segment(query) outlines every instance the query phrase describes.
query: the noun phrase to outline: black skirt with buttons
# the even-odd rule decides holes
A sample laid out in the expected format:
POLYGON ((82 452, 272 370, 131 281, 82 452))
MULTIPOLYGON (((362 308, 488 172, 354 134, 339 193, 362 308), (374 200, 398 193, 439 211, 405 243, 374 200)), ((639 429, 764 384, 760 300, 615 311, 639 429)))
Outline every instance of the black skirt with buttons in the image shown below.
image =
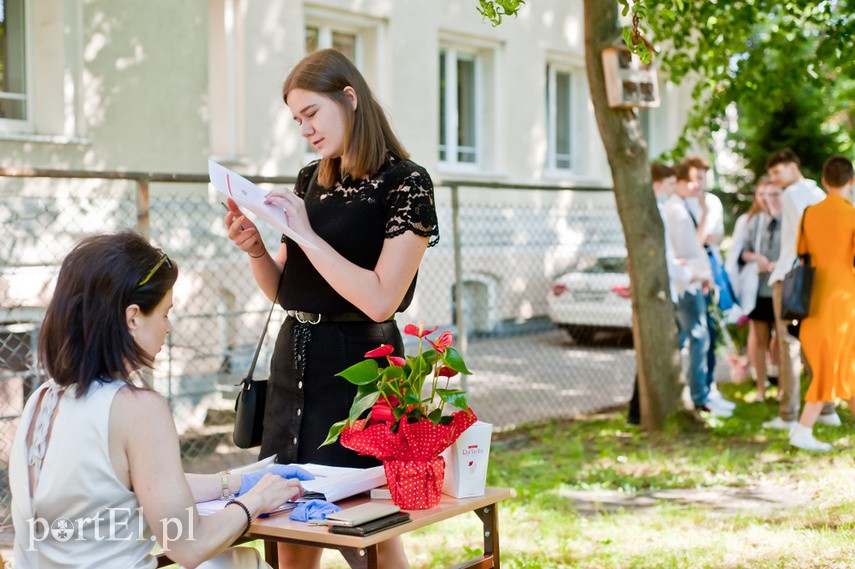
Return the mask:
POLYGON ((278 463, 313 463, 329 465, 366 468, 380 464, 373 456, 361 456, 337 443, 320 448, 332 424, 347 418, 358 387, 335 374, 364 359, 365 353, 383 344, 395 345, 395 355, 404 356, 403 342, 396 322, 322 322, 317 324, 299 323, 294 317, 287 317, 278 335, 271 363, 271 374, 269 379, 260 459, 276 453, 278 463))

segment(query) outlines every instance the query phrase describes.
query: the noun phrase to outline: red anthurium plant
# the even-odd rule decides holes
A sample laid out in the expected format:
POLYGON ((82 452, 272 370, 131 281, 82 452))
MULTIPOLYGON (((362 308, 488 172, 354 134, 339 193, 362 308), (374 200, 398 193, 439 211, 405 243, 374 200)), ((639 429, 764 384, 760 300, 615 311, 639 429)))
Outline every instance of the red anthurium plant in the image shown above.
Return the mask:
POLYGON ((393 345, 383 345, 365 354, 366 359, 336 374, 359 387, 350 410, 349 417, 334 424, 330 429, 324 445, 335 442, 344 429, 350 428, 359 420, 358 427, 366 428, 378 424, 386 425, 395 434, 401 422, 413 423, 428 420, 435 425, 447 425, 452 422, 453 413, 446 414, 447 406, 472 414, 468 407, 466 391, 450 388, 450 379, 459 373, 470 374, 460 354, 452 347, 453 337, 449 331, 443 332, 434 340, 427 338, 439 328, 428 329, 410 324, 404 328, 404 333, 419 338, 419 349, 417 355, 404 358, 392 355, 393 345), (424 343, 430 344, 430 349, 425 349, 424 343), (377 363, 385 360, 386 366, 377 363), (367 414, 364 421, 359 421, 367 414))

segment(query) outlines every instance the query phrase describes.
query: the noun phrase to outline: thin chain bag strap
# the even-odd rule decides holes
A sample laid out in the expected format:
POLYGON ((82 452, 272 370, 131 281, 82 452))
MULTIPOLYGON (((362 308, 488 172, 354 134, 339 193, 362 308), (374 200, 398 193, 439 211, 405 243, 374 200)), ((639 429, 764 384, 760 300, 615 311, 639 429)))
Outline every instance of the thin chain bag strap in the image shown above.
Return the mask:
POLYGON ((244 381, 252 380, 257 361, 265 339, 266 337, 272 313, 277 303, 278 297, 279 286, 281 286, 282 275, 280 274, 279 284, 277 286, 277 293, 272 303, 266 319, 257 345, 246 377, 244 381))
POLYGON ((239 383, 240 389, 235 402, 235 421, 233 435, 234 444, 240 448, 250 448, 260 445, 263 432, 263 423, 267 391, 267 380, 257 381, 252 378, 261 349, 265 340, 271 317, 278 300, 278 295, 284 273, 284 266, 279 278, 275 296, 269 311, 246 377, 239 383))

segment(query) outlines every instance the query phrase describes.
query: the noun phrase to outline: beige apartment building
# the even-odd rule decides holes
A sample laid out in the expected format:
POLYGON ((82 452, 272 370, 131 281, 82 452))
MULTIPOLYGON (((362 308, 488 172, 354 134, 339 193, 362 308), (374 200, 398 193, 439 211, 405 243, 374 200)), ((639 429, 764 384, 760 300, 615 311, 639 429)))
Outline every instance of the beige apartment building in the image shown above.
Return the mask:
MULTIPOLYGON (((542 316, 548 283, 591 240, 584 223, 607 223, 608 242, 623 243, 610 191, 610 172, 594 119, 584 66, 582 3, 578 0, 530 0, 519 15, 494 28, 480 17, 473 0, 0 0, 0 167, 102 172, 117 171, 205 174, 209 158, 247 175, 292 176, 313 157, 281 99, 281 82, 295 63, 313 48, 334 47, 346 53, 364 73, 413 159, 426 167, 435 180, 443 239, 424 259, 416 301, 401 321, 452 322, 454 276, 450 180, 509 185, 561 185, 567 190, 540 192, 460 186, 461 233, 482 220, 484 229, 470 229, 481 241, 462 270, 470 329, 488 331, 500 323, 542 316), (521 237, 514 211, 531 212, 533 223, 550 229, 549 237, 534 244, 521 237), (573 192, 574 187, 605 190, 600 192, 573 192), (571 210, 595 213, 569 218, 571 210)), ((175 302, 188 317, 173 335, 169 373, 193 372, 221 364, 229 351, 252 343, 267 302, 253 285, 244 260, 226 240, 215 193, 203 184, 152 184, 149 192, 151 236, 183 265, 175 302), (217 336, 205 350, 198 347, 205 336, 217 336)), ((79 234, 134 225, 138 188, 124 180, 0 177, 0 321, 35 319, 48 296, 56 265, 79 234)), ((678 135, 690 102, 684 90, 662 83, 660 108, 641 112, 652 156, 669 147, 678 135)), ((269 247, 276 246, 276 234, 265 236, 269 247)))

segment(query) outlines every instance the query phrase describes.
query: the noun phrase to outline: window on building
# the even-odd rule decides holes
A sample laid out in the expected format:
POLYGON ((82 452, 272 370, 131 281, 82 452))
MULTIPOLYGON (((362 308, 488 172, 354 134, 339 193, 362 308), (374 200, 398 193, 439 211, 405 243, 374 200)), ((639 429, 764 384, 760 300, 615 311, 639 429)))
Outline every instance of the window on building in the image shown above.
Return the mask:
POLYGON ((479 114, 479 94, 478 90, 479 58, 477 54, 452 48, 445 48, 440 50, 439 71, 440 96, 439 101, 440 138, 439 145, 439 161, 447 165, 454 164, 478 164, 480 151, 478 134, 479 114))
MULTIPOLYGON (((320 49, 332 48, 341 52, 359 68, 361 62, 360 43, 360 37, 357 32, 337 29, 332 25, 320 24, 322 25, 307 25, 305 29, 305 52, 308 54, 320 49)), ((309 142, 304 141, 304 157, 307 162, 321 158, 309 142)))
POLYGON ((574 112, 574 77, 570 70, 551 65, 547 66, 547 117, 548 139, 548 168, 555 170, 571 170, 574 166, 573 154, 574 150, 573 138, 575 119, 574 112))
POLYGON ((329 26, 313 26, 311 25, 306 27, 305 38, 305 50, 307 54, 320 49, 332 48, 341 52, 345 55, 359 67, 358 55, 357 50, 359 37, 356 33, 345 31, 337 30, 329 26))
POLYGON ((25 8, 26 0, 0 0, 0 123, 11 121, 25 121, 28 117, 26 53, 25 32, 25 8))

